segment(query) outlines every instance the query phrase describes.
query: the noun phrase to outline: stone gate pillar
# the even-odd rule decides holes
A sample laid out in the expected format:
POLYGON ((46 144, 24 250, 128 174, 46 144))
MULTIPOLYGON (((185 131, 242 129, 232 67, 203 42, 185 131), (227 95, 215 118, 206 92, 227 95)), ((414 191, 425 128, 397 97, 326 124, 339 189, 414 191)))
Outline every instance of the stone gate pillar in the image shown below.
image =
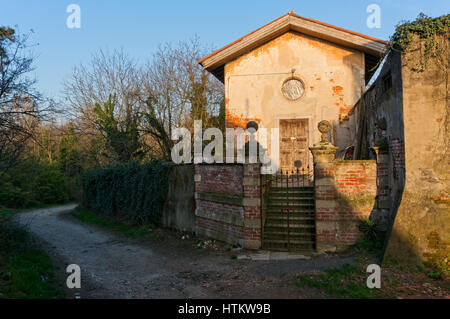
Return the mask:
POLYGON ((330 144, 325 144, 323 145, 316 145, 310 148, 313 155, 314 167, 314 180, 315 202, 316 237, 316 249, 319 251, 327 251, 334 250, 336 246, 335 240, 336 228, 336 221, 334 220, 336 203, 335 198, 334 166, 333 161, 338 148, 330 144))
POLYGON ((320 122, 319 129, 322 133, 322 141, 310 148, 313 155, 315 179, 315 209, 316 231, 316 250, 321 251, 331 251, 344 250, 357 243, 363 234, 359 228, 361 221, 369 218, 376 207, 375 202, 377 189, 376 174, 377 166, 375 160, 360 160, 356 161, 335 159, 335 155, 338 148, 328 142, 325 135, 331 127, 329 123, 320 122))
POLYGON ((336 249, 335 241, 336 227, 336 223, 334 219, 335 214, 335 198, 334 163, 335 155, 338 148, 328 142, 326 135, 331 127, 329 123, 325 121, 319 124, 319 129, 322 134, 322 141, 310 148, 313 156, 314 168, 315 209, 316 231, 316 251, 331 251, 336 249))

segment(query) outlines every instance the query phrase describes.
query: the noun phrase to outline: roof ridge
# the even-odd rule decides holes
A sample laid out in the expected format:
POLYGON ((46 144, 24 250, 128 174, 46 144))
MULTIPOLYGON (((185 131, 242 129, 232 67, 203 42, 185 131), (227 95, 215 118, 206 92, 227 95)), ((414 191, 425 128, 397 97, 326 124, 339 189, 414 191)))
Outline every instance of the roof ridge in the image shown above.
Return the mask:
POLYGON ((217 50, 213 52, 207 56, 199 60, 198 59, 198 63, 202 63, 203 61, 219 52, 220 52, 231 46, 236 43, 240 42, 240 41, 254 33, 267 26, 289 15, 290 14, 286 14, 276 19, 249 33, 245 35, 217 50))
POLYGON ((387 41, 377 38, 370 36, 354 31, 343 28, 333 25, 317 20, 311 18, 307 18, 299 15, 293 12, 290 15, 301 19, 315 23, 332 28, 336 29, 337 30, 345 32, 362 37, 378 42, 383 44, 387 44, 387 41))
POLYGON ((260 30, 265 28, 278 21, 284 18, 287 18, 287 26, 291 29, 295 22, 291 19, 300 19, 304 21, 311 22, 325 27, 334 29, 343 32, 375 42, 382 44, 387 44, 387 42, 383 40, 360 33, 339 27, 323 22, 313 19, 303 17, 297 14, 291 9, 289 12, 278 18, 249 33, 227 45, 217 50, 197 61, 201 64, 205 61, 217 54, 238 43, 260 30))

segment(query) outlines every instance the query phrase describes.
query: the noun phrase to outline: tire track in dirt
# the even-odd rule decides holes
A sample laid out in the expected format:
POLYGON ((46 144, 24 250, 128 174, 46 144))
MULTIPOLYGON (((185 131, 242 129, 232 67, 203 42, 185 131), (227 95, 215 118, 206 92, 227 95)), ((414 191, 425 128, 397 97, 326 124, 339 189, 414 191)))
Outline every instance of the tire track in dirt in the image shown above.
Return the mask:
POLYGON ((64 288, 69 298, 74 298, 78 295, 82 298, 247 298, 300 298, 323 297, 320 293, 311 288, 295 287, 295 275, 317 267, 321 270, 342 265, 350 260, 347 258, 337 259, 332 264, 328 258, 319 258, 314 261, 295 260, 273 261, 231 260, 232 253, 226 249, 212 250, 194 249, 195 242, 190 243, 190 249, 182 248, 179 234, 172 231, 172 237, 163 242, 157 240, 133 239, 124 236, 120 233, 82 222, 70 215, 76 204, 35 210, 14 216, 14 220, 36 237, 57 267, 56 278, 63 288, 68 275, 65 271, 68 264, 78 264, 81 268, 81 290, 64 288))

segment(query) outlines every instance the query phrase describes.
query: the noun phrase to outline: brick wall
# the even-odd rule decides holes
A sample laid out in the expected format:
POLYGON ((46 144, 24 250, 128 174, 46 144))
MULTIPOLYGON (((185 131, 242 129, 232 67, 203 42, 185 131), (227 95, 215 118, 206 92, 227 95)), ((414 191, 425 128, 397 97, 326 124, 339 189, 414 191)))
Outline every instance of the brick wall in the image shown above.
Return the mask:
POLYGON ((360 220, 368 219, 375 207, 377 190, 377 166, 376 161, 335 161, 334 165, 336 192, 336 198, 335 219, 337 224, 336 231, 336 242, 338 246, 355 244, 361 238, 362 234, 359 229, 360 220))
POLYGON ((334 161, 334 177, 337 191, 345 196, 349 196, 357 194, 376 194, 376 178, 377 174, 376 169, 376 161, 334 161))
POLYGON ((200 175, 202 178, 200 182, 196 184, 196 192, 212 192, 223 193, 242 196, 243 190, 242 180, 243 178, 243 165, 195 165, 195 174, 200 175))
POLYGON ((198 235, 205 236, 233 244, 237 244, 249 249, 257 249, 261 247, 261 200, 260 177, 260 164, 231 164, 195 165, 195 187, 196 209, 196 231, 198 235))
POLYGON ((260 164, 244 164, 243 192, 244 200, 243 198, 244 216, 244 247, 250 249, 257 249, 261 248, 262 240, 262 226, 261 195, 262 197, 261 188, 261 183, 260 174, 261 168, 260 164))
POLYGON ((351 161, 335 160, 334 155, 336 151, 336 147, 320 147, 311 149, 314 156, 315 168, 316 231, 316 248, 320 251, 332 251, 341 250, 356 243, 362 236, 359 227, 360 221, 369 217, 375 206, 375 200, 377 192, 377 168, 376 161, 351 161), (328 152, 330 156, 324 156, 328 152))

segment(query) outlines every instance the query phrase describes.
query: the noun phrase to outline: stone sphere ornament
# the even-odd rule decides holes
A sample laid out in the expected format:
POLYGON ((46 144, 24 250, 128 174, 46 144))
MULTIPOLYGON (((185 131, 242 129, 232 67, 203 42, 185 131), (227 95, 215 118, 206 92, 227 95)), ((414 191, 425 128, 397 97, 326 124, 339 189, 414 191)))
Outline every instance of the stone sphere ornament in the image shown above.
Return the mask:
POLYGON ((321 139, 321 143, 329 143, 327 136, 328 132, 330 132, 332 127, 329 121, 323 120, 318 125, 318 129, 322 134, 321 139))
POLYGON ((255 132, 257 132, 259 128, 258 123, 254 121, 249 121, 246 126, 246 128, 247 130, 252 129, 254 129, 255 132))

